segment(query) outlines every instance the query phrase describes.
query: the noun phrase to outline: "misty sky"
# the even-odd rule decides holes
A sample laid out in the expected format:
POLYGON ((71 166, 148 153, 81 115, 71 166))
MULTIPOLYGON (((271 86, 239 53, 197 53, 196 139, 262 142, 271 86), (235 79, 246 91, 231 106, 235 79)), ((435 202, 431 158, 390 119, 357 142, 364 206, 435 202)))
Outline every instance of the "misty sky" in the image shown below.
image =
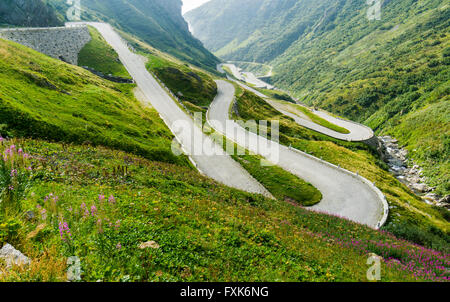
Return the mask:
POLYGON ((211 0, 182 0, 183 2, 183 14, 190 10, 191 10, 211 0))

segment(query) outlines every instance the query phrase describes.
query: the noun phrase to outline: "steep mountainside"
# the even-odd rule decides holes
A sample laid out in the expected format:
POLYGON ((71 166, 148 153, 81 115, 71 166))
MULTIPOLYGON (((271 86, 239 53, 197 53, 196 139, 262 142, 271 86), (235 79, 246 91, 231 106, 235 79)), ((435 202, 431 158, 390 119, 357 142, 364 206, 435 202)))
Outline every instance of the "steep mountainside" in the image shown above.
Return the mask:
POLYGON ((370 6, 361 0, 213 0, 203 6, 185 15, 195 35, 203 41, 208 48, 224 59, 265 63, 274 67, 274 74, 271 80, 278 87, 289 90, 303 102, 315 105, 367 124, 378 132, 394 135, 409 151, 412 158, 425 167, 425 173, 432 185, 438 186, 438 192, 447 194, 450 190, 450 167, 448 156, 450 152, 449 75, 450 53, 449 40, 450 0, 384 0, 381 9, 381 20, 369 20, 367 14, 370 6))
MULTIPOLYGON (((105 21, 126 32, 133 34, 154 47, 169 53, 189 62, 210 69, 215 68, 218 59, 203 47, 202 43, 191 35, 186 22, 181 15, 181 10, 182 4, 181 0, 83 0, 81 19, 92 21, 98 20, 105 21)), ((65 0, 49 0, 56 9, 62 14, 69 8, 65 0)))
POLYGON ((2 0, 0 3, 0 25, 9 25, 33 27, 58 26, 62 24, 51 7, 50 7, 44 2, 40 0, 2 0))

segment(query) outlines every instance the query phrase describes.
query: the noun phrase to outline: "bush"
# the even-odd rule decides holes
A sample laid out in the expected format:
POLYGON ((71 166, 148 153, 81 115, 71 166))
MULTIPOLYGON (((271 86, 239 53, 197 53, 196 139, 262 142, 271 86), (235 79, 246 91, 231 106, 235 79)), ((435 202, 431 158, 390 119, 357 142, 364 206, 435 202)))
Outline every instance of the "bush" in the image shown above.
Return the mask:
MULTIPOLYGON (((15 218, 11 218, 6 221, 5 222, 0 222, 0 247, 2 247, 5 243, 9 242, 13 242, 14 239, 17 238, 19 229, 21 228, 21 222, 15 218)), ((0 219, 0 221, 4 220, 0 219)))
POLYGON ((447 234, 445 234, 440 230, 432 226, 427 229, 412 225, 401 224, 393 226, 391 225, 385 228, 387 231, 392 233, 396 236, 418 244, 430 248, 442 251, 447 253, 449 250, 450 236, 447 234))
POLYGON ((21 209, 21 201, 24 196, 30 181, 32 168, 30 161, 30 156, 21 149, 16 147, 14 143, 9 144, 0 136, 0 150, 2 154, 0 161, 0 213, 5 215, 6 217, 12 214, 19 212, 21 209))

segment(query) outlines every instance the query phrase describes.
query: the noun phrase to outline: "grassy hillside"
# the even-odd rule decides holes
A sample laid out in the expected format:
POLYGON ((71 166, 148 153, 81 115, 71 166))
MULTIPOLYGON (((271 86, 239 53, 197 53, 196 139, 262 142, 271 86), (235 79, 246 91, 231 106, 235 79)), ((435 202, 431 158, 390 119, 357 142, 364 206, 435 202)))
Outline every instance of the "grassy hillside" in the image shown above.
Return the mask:
POLYGON ((93 27, 89 26, 89 30, 92 38, 92 40, 83 47, 78 56, 78 66, 87 66, 106 75, 110 74, 114 76, 125 78, 131 78, 126 69, 120 61, 118 55, 112 47, 106 42, 98 31, 93 27))
POLYGON ((147 68, 155 74, 173 93, 178 95, 182 101, 198 107, 208 107, 214 99, 217 93, 217 86, 212 77, 206 73, 201 71, 192 69, 189 65, 167 59, 160 56, 150 54, 145 56, 149 59, 147 63, 147 68))
MULTIPOLYGON (((133 34, 154 47, 171 54, 192 64, 198 65, 211 70, 215 69, 218 59, 203 47, 202 43, 193 37, 189 31, 188 26, 181 14, 181 1, 177 0, 82 0, 83 13, 81 19, 91 21, 100 21, 107 22, 124 31, 133 34)), ((60 13, 65 14, 68 7, 65 0, 48 0, 60 13)))
MULTIPOLYGON (((31 138, 0 139, 0 246, 8 242, 32 259, 29 269, 14 268, 6 272, 5 263, 0 262, 0 281, 66 281, 67 259, 75 255, 81 260, 82 281, 366 281, 367 259, 372 252, 382 257, 382 281, 444 281, 449 279, 448 246, 435 239, 446 226, 437 210, 419 207, 412 200, 408 211, 399 206, 392 222, 415 219, 425 228, 432 225, 437 235, 424 237, 416 233, 413 240, 424 239, 423 244, 437 248, 442 251, 431 250, 341 218, 307 211, 291 200, 297 196, 285 195, 285 200, 274 200, 228 188, 202 176, 188 165, 184 157, 174 158, 170 150, 172 136, 155 111, 141 106, 132 95, 133 85, 119 85, 101 79, 84 70, 47 57, 17 44, 0 40, 0 115, 5 124, 0 127, 2 136, 31 138), (428 218, 417 219, 420 212, 428 218)), ((347 144, 350 151, 308 130, 292 128, 291 120, 285 119, 286 139, 298 144, 311 140, 332 146, 327 150, 335 156, 346 150, 353 163, 375 165, 365 146, 347 144), (294 138, 288 133, 301 133, 294 138)), ((285 185, 276 187, 280 196, 293 185, 302 189, 302 194, 317 194, 301 182, 270 170, 266 176, 266 183, 276 183, 275 176, 285 185)), ((239 90, 239 99, 247 101, 250 106, 247 115, 252 116, 252 110, 262 117, 270 115, 259 105, 254 107, 253 102, 265 102, 239 90)), ((240 160, 250 171, 256 167, 255 158, 244 155, 240 160)), ((399 187, 389 184, 393 194, 404 194, 399 187)))
POLYGON ((234 119, 251 120, 280 120, 280 142, 285 145, 291 146, 349 170, 358 173, 376 184, 379 189, 386 195, 390 208, 390 214, 387 223, 384 228, 400 236, 431 247, 448 250, 450 241, 450 227, 448 211, 427 205, 387 171, 385 165, 371 149, 361 143, 340 142, 302 127, 289 118, 284 116, 258 96, 238 88, 237 92, 237 108, 239 115, 234 114, 234 119))
MULTIPOLYGON (((0 148, 1 153, 15 145, 11 156, 19 156, 18 147, 28 154, 32 167, 25 197, 20 203, 22 210, 19 214, 7 218, 1 210, 0 243, 8 241, 32 259, 29 271, 17 269, 0 276, 1 281, 66 281, 67 257, 75 255, 80 259, 83 281, 331 281, 366 281, 367 262, 368 254, 373 252, 382 257, 382 281, 445 280, 448 276, 448 256, 398 239, 388 233, 375 231, 339 218, 311 212, 284 202, 275 201, 227 188, 203 177, 193 170, 175 165, 150 161, 133 155, 100 147, 96 148, 83 146, 54 144, 36 140, 3 141, 0 148), (30 220, 26 220, 25 211, 33 211, 36 216, 30 220)), ((15 165, 20 174, 24 166, 15 165)))
POLYGON ((214 0, 186 15, 196 34, 213 52, 226 59, 264 63, 274 67, 274 74, 270 82, 281 88, 288 90, 301 101, 367 124, 379 134, 393 134, 410 152, 410 157, 425 168, 424 172, 432 186, 437 186, 437 193, 449 195, 450 171, 448 140, 450 130, 448 120, 448 110, 438 110, 448 107, 449 83, 449 56, 450 0, 415 0, 383 1, 381 20, 370 21, 367 17, 368 6, 365 1, 353 0, 292 0, 236 1, 214 0), (414 127, 409 127, 413 121, 418 124, 414 127))
POLYGON ((37 27, 58 26, 62 26, 63 23, 58 16, 55 10, 44 1, 40 0, 2 0, 0 3, 0 25, 10 26, 9 25, 24 27, 37 27))
POLYGON ((0 40, 0 97, 1 135, 34 137, 66 142, 87 143, 108 146, 141 155, 150 159, 178 163, 186 162, 185 158, 174 157, 171 149, 172 134, 159 118, 155 110, 144 108, 134 97, 132 91, 135 86, 128 84, 116 84, 102 79, 82 69, 48 57, 15 43, 0 40))

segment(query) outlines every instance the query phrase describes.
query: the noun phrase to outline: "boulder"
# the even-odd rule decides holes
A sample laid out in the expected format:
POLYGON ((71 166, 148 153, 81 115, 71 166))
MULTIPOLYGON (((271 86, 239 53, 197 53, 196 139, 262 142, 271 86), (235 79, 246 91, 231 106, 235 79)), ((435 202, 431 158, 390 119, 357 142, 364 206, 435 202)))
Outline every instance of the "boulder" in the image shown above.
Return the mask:
POLYGON ((408 182, 410 182, 412 184, 419 184, 420 182, 420 178, 416 176, 410 176, 406 178, 408 182))
POLYGON ((450 195, 446 195, 446 196, 440 199, 439 202, 441 204, 449 204, 450 202, 450 195))
POLYGON ((14 266, 27 266, 31 263, 30 262, 29 258, 24 255, 19 251, 15 249, 12 245, 8 244, 5 244, 1 250, 0 248, 0 259, 4 261, 6 264, 7 269, 9 269, 13 267, 14 266))
POLYGON ((412 189, 413 189, 419 192, 424 193, 429 192, 430 189, 429 188, 426 184, 420 183, 416 184, 413 184, 411 185, 412 189))
POLYGON ((433 203, 437 203, 439 200, 439 196, 437 194, 433 193, 429 193, 422 197, 425 201, 432 201, 433 203))
POLYGON ((155 249, 159 249, 160 246, 154 241, 147 241, 149 242, 144 242, 140 244, 139 248, 142 249, 150 248, 155 249))

